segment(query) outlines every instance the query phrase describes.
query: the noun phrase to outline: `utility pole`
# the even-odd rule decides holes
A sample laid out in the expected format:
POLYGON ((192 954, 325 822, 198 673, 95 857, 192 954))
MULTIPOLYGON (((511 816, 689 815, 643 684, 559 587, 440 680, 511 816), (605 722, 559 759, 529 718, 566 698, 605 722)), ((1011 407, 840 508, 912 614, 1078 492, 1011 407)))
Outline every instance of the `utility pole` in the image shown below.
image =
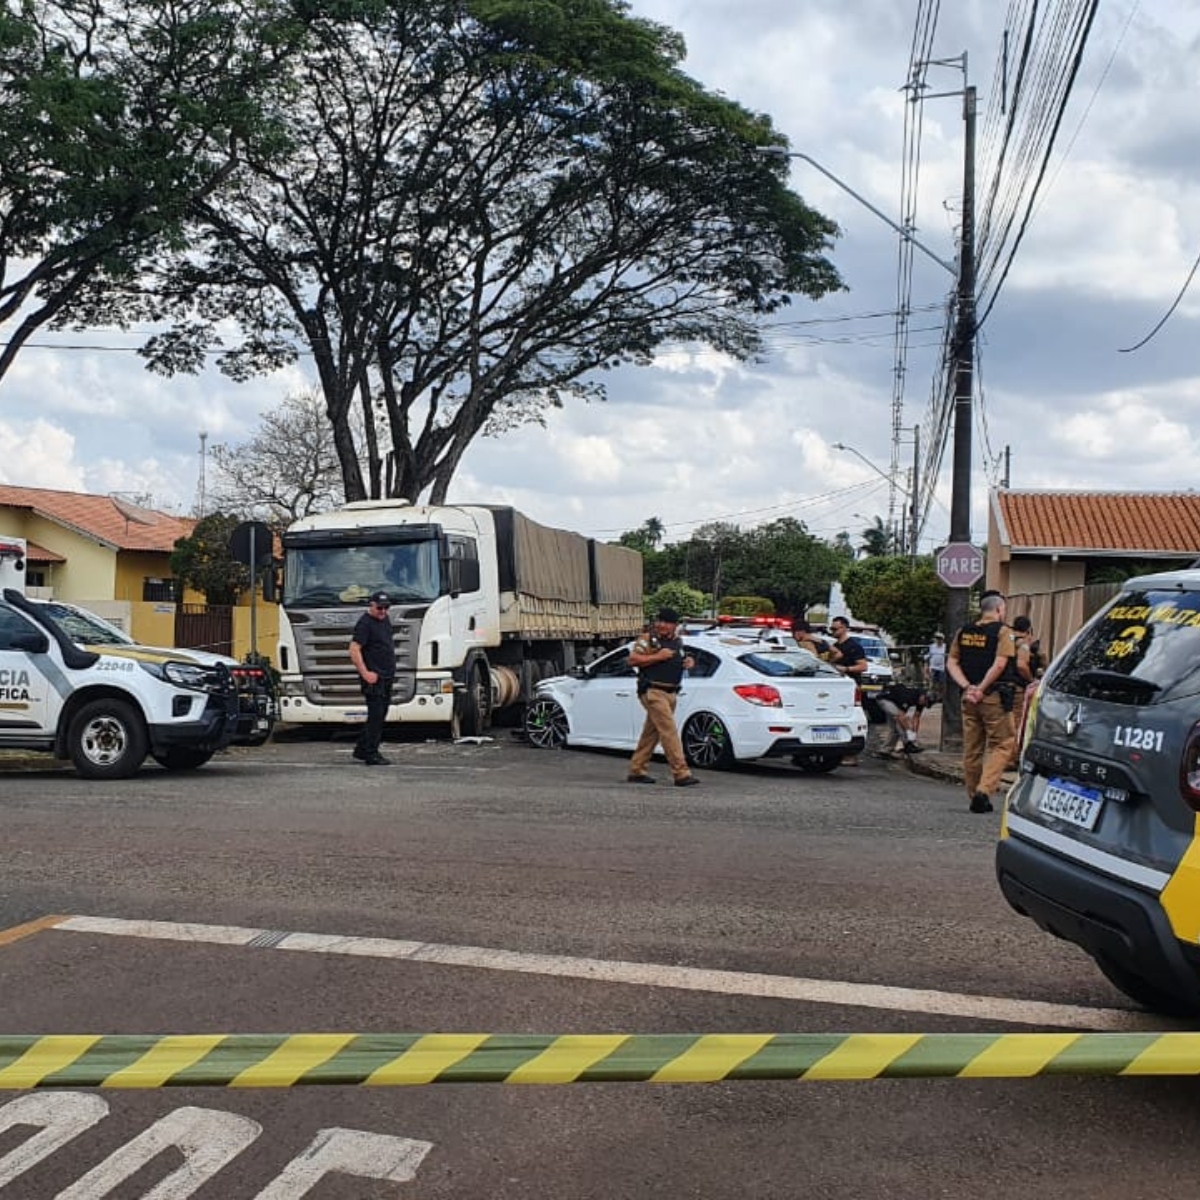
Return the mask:
MULTIPOLYGON (((970 502, 971 492, 974 350, 976 326, 975 187, 976 88, 967 85, 963 90, 964 162, 962 212, 962 230, 956 300, 957 318, 953 341, 952 371, 954 394, 954 438, 952 468, 952 491, 949 540, 956 544, 969 544, 971 540, 970 502)), ((959 750, 962 744, 962 727, 959 688, 947 678, 946 699, 943 705, 942 750, 959 750)), ((946 630, 949 638, 966 622, 969 588, 949 588, 946 609, 946 630)), ((966 59, 964 54, 963 67, 965 75, 966 59)))
POLYGON ((910 560, 914 568, 919 554, 919 514, 920 426, 913 426, 913 464, 911 474, 910 509, 910 560))

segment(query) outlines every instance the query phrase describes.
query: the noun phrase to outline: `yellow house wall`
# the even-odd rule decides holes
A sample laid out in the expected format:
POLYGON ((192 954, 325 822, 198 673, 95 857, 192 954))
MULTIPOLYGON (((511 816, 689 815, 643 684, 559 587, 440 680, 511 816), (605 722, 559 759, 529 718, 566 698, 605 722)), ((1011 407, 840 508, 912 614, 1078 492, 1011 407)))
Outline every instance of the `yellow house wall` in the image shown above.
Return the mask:
MULTIPOLYGON (((279 606, 264 602, 260 599, 257 603, 255 613, 256 638, 258 654, 268 658, 275 663, 279 629, 279 606)), ((244 659, 251 650, 251 612, 248 602, 234 609, 233 651, 235 658, 244 659)))
POLYGON ((48 580, 56 598, 77 602, 88 607, 88 600, 113 598, 116 572, 116 554, 114 550, 73 532, 56 523, 31 514, 22 536, 62 555, 68 561, 52 565, 48 580))
POLYGON ((149 579, 172 580, 172 573, 167 555, 161 552, 120 551, 117 556, 113 598, 120 601, 143 602, 145 581, 149 579))

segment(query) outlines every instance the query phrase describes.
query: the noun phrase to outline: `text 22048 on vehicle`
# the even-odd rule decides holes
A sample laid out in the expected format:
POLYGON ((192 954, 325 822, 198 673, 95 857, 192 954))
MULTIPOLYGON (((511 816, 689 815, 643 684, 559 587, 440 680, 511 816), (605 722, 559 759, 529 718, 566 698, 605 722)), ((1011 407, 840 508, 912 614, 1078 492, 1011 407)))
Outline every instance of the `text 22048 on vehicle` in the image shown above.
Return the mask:
MULTIPOLYGON (((691 767, 724 769, 744 761, 785 756, 803 770, 819 774, 835 769, 844 757, 859 753, 865 745, 867 723, 856 684, 806 651, 770 645, 752 637, 729 636, 718 630, 686 636, 683 648, 695 663, 684 679, 675 713, 685 754, 691 767)), ((570 673, 540 682, 525 717, 525 734, 532 745, 543 748, 567 746, 630 749, 635 746, 645 717, 636 697, 636 670, 629 664, 630 646, 624 646, 570 673)))

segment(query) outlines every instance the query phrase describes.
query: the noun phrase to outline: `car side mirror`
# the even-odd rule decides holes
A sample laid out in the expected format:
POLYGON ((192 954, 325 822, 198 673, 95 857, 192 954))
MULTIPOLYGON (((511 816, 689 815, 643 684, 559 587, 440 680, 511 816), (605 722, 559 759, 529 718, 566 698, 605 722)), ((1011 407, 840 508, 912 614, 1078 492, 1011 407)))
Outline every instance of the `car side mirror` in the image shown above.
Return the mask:
POLYGON ((9 645, 9 649, 24 651, 29 653, 40 654, 48 653, 49 647, 49 639, 45 634, 34 632, 20 634, 12 638, 9 645))
POLYGON ((577 679, 585 679, 589 677, 588 672, 586 667, 581 665, 577 665, 570 668, 567 673, 569 677, 577 679))

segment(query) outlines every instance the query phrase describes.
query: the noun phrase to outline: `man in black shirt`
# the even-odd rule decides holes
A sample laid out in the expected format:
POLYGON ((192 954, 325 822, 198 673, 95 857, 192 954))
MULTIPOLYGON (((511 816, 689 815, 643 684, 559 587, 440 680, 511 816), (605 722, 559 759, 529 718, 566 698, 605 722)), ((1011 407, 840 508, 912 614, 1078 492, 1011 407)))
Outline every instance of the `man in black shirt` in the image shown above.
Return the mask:
POLYGON ((367 718, 353 753, 354 757, 369 766, 387 765, 390 761, 378 752, 396 671, 396 656, 392 627, 389 616, 390 598, 386 591, 378 591, 369 596, 369 607, 355 625, 349 649, 350 657, 360 678, 360 685, 366 702, 367 718))
POLYGON ((886 751, 890 750, 893 740, 901 741, 904 754, 920 753, 923 748, 917 743, 917 733, 921 713, 931 704, 931 696, 926 690, 898 683, 893 683, 886 686, 875 696, 875 700, 888 719, 888 737, 882 749, 886 751))
MULTIPOLYGON (((829 650, 830 660, 841 673, 861 682, 861 676, 869 670, 869 662, 861 643, 851 636, 848 621, 843 615, 830 620, 830 630, 835 639, 835 645, 829 650)), ((857 757, 847 756, 840 761, 842 766, 858 766, 857 757)))

